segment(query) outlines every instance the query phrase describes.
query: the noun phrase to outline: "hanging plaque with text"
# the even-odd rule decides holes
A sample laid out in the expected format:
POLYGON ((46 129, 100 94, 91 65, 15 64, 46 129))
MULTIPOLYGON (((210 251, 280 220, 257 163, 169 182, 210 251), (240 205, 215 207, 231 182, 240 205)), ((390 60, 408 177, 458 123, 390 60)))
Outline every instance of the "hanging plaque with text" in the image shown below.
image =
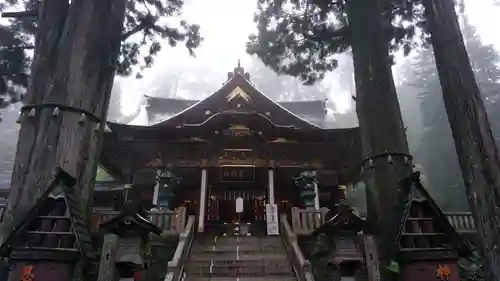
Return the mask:
POLYGON ((254 178, 255 172, 253 167, 221 167, 220 169, 221 177, 221 181, 224 182, 253 182, 254 178))

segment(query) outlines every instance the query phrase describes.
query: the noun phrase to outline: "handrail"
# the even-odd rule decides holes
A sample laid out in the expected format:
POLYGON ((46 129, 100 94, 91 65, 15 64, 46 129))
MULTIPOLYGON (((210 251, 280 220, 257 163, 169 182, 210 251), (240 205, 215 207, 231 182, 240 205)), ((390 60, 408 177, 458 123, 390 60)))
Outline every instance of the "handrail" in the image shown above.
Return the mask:
POLYGON ((194 238, 195 232, 195 226, 196 216, 190 215, 187 222, 185 230, 179 236, 179 241, 175 252, 172 260, 168 262, 167 269, 167 273, 164 281, 179 281, 183 278, 184 266, 185 262, 189 255, 194 238))
POLYGON ((292 264, 295 271, 299 280, 300 281, 314 281, 314 277, 311 266, 309 260, 305 259, 301 250, 297 242, 297 236, 293 232, 287 218, 287 214, 280 214, 280 235, 284 243, 287 252, 292 260, 292 264))

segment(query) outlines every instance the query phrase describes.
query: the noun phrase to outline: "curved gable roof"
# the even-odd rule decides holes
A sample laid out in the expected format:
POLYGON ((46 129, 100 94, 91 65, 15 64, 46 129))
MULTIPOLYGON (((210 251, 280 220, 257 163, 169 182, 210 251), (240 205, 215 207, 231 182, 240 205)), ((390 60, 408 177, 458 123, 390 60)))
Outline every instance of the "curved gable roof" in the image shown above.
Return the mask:
POLYGON ((218 90, 206 98, 192 105, 168 119, 152 126, 181 126, 185 124, 199 124, 204 122, 211 115, 222 111, 235 110, 246 112, 251 112, 265 115, 276 124, 282 126, 292 126, 298 129, 316 128, 320 127, 304 119, 293 113, 281 105, 273 101, 257 89, 241 73, 235 71, 234 75, 218 90))

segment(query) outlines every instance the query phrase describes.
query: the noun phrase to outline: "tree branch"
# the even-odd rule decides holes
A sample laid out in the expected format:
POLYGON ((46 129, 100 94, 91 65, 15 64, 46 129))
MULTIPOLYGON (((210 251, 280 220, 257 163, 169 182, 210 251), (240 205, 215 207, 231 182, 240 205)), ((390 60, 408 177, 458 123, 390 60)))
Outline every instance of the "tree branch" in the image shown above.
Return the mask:
POLYGON ((1 14, 1 17, 4 18, 26 18, 30 17, 31 18, 36 18, 37 16, 37 11, 35 10, 31 10, 31 11, 13 12, 5 12, 1 14))
POLYGON ((124 41, 126 40, 133 35, 138 33, 139 32, 143 30, 147 27, 145 23, 142 23, 137 26, 129 31, 122 34, 122 41, 124 41))

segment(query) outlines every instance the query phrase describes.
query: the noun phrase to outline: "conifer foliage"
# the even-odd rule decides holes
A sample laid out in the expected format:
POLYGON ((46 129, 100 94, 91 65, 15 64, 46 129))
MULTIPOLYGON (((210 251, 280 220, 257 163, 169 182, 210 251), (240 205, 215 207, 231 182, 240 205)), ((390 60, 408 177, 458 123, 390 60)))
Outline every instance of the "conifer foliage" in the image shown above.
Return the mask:
MULTIPOLYGON (((118 75, 129 75, 134 74, 140 79, 141 71, 151 66, 154 62, 154 57, 161 49, 160 39, 166 39, 169 45, 174 46, 182 42, 192 55, 201 40, 198 25, 180 21, 178 25, 172 25, 172 21, 166 24, 164 19, 180 15, 184 4, 184 0, 127 0, 127 12, 125 18, 122 39, 121 52, 117 66, 118 75)), ((20 100, 28 82, 31 61, 26 51, 33 48, 33 36, 36 30, 36 24, 33 15, 8 19, 8 23, 0 26, 0 109, 20 100)), ((36 11, 39 0, 7 0, 5 4, 0 4, 0 12, 21 10, 36 11), (16 6, 20 9, 11 9, 16 6)))

